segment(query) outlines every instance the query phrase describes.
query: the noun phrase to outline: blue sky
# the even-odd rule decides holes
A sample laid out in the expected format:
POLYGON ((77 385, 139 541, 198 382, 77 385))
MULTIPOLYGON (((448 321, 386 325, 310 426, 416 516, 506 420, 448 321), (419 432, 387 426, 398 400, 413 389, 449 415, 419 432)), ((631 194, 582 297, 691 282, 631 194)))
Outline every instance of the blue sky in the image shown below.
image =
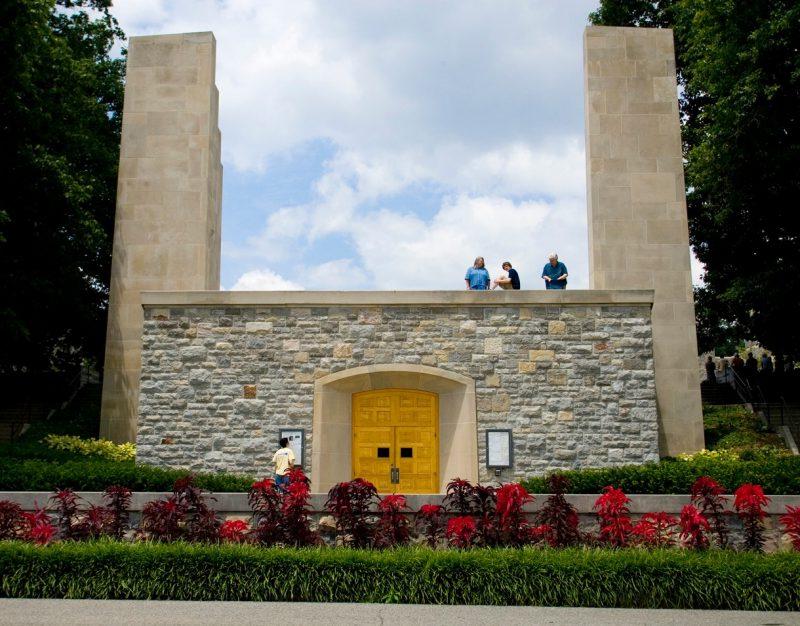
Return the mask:
POLYGON ((588 287, 583 108, 582 33, 597 0, 480 2, 377 1, 337 2, 234 0, 115 0, 113 11, 127 35, 213 30, 217 40, 217 68, 224 167, 222 287, 230 289, 462 289, 464 271, 476 255, 485 256, 492 272, 507 258, 519 269, 524 287, 540 288, 538 276, 549 252, 557 251, 570 270, 572 287, 588 287))

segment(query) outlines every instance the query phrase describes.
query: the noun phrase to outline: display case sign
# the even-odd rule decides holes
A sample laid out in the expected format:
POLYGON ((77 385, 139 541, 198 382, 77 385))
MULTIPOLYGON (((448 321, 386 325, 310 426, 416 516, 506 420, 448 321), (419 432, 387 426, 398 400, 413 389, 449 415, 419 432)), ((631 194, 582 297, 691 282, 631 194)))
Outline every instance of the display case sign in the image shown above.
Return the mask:
POLYGON ((511 467, 513 459, 512 430, 486 430, 487 467, 492 468, 507 468, 511 467))
POLYGON ((289 442, 289 447, 293 452, 295 456, 295 467, 303 467, 304 437, 304 429, 281 429, 280 432, 279 439, 287 438, 289 442))

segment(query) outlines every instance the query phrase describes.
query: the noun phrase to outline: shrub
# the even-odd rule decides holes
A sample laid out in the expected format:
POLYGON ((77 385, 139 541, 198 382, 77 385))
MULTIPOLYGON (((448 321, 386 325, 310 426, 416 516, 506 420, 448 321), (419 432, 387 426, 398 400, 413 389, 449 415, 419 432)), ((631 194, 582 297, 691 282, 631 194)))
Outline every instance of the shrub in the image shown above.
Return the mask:
POLYGON ((106 507, 94 505, 90 505, 90 507, 84 512, 75 526, 73 538, 78 539, 97 539, 106 532, 109 526, 110 511, 106 507))
POLYGON ((338 483, 328 492, 328 499, 325 504, 325 509, 332 514, 336 522, 337 532, 344 544, 361 548, 371 546, 373 539, 373 527, 369 519, 371 506, 378 500, 378 494, 373 484, 360 478, 351 481, 338 483))
POLYGON ((700 476, 692 486, 691 493, 692 502, 698 507, 703 515, 707 519, 717 538, 717 543, 720 548, 725 548, 728 544, 728 528, 724 517, 727 500, 724 487, 708 476, 700 476))
POLYGON ((17 503, 6 500, 0 500, 0 540, 9 540, 19 538, 23 532, 25 521, 21 507, 17 503))
POLYGON ((521 550, 487 549, 449 551, 403 548, 381 552, 341 549, 264 548, 250 545, 157 544, 153 543, 129 544, 104 542, 55 544, 44 548, 13 542, 0 544, 0 596, 23 597, 221 601, 360 602, 392 602, 430 604, 510 605, 800 611, 800 554, 794 552, 768 555, 754 553, 580 549, 554 550, 525 549, 521 550))
POLYGON ((105 489, 103 495, 108 513, 107 522, 105 532, 115 539, 122 539, 129 526, 129 510, 132 494, 131 490, 126 487, 118 485, 111 485, 105 489))
POLYGON ((790 537, 794 550, 800 551, 800 507, 794 507, 787 504, 787 513, 780 517, 780 521, 783 527, 783 532, 790 537))
POLYGON ((744 534, 744 547, 749 550, 763 551, 763 532, 764 528, 763 520, 767 513, 762 509, 769 503, 769 498, 765 496, 760 485, 744 484, 737 489, 734 494, 734 507, 742 521, 744 534))
POLYGON ((680 522, 681 531, 680 536, 685 545, 696 550, 706 550, 709 546, 709 540, 707 534, 710 530, 710 526, 707 520, 694 505, 685 505, 682 509, 680 515, 680 522))
POLYGON ((520 546, 530 541, 530 528, 523 511, 524 506, 535 499, 518 483, 508 483, 502 485, 496 491, 496 530, 498 542, 502 545, 509 546, 520 546))
POLYGON ((185 519, 185 511, 183 506, 179 503, 177 498, 173 495, 166 499, 148 502, 142 509, 141 520, 137 535, 141 537, 157 541, 176 541, 183 535, 183 526, 185 519))
POLYGON ((183 512, 185 523, 184 537, 189 541, 208 542, 217 541, 219 534, 220 521, 215 511, 208 506, 206 502, 207 497, 201 488, 196 485, 194 475, 190 474, 179 479, 174 484, 173 491, 176 501, 183 512))
POLYGON ((543 536, 550 546, 562 548, 574 545, 580 540, 579 525, 579 518, 576 508, 567 502, 564 494, 568 491, 570 484, 568 478, 561 474, 552 474, 548 479, 548 489, 551 495, 547 498, 542 508, 537 515, 537 520, 539 527, 537 532, 543 536))
POLYGON ((69 540, 78 538, 76 528, 79 497, 70 489, 64 489, 56 492, 50 499, 51 504, 55 504, 57 515, 57 527, 61 539, 69 540))
MULTIPOLYGON (((759 483, 766 493, 800 495, 800 456, 787 456, 763 455, 749 461, 732 458, 717 458, 706 456, 699 456, 688 461, 679 461, 672 459, 664 459, 659 463, 613 467, 608 468, 559 471, 571 481, 570 493, 599 493, 605 485, 612 484, 629 494, 690 494, 692 485, 700 476, 709 476, 731 493, 740 485, 746 483, 759 483)), ((548 489, 545 476, 524 480, 523 484, 530 493, 546 493, 548 489)))
POLYGON ((446 528, 446 536, 450 545, 455 548, 464 549, 472 546, 476 542, 477 527, 475 519, 470 516, 458 516, 449 519, 446 528))
POLYGON ((476 517, 476 540, 479 545, 487 546, 496 545, 498 538, 495 520, 497 495, 494 487, 479 484, 473 485, 467 480, 456 478, 448 483, 445 497, 443 502, 446 509, 455 513, 462 517, 472 515, 476 517))
POLYGON ((56 527, 52 522, 50 516, 42 509, 37 508, 33 513, 25 512, 22 513, 25 523, 23 529, 23 538, 38 545, 46 545, 54 538, 58 531, 56 527))
POLYGON ((245 520, 227 520, 220 525, 219 535, 220 539, 225 542, 239 543, 243 543, 247 542, 250 531, 250 526, 245 520))
POLYGON ((603 489, 603 493, 596 501, 593 508, 597 511, 600 527, 600 540, 612 546, 622 547, 627 545, 632 526, 629 509, 626 505, 631 502, 624 492, 609 485, 603 489))
POLYGON ((301 468, 295 468, 289 474, 289 483, 285 493, 283 494, 280 519, 282 528, 282 534, 286 543, 295 546, 306 546, 318 543, 318 537, 311 531, 309 501, 310 493, 308 480, 301 468))
POLYGON ((403 512, 408 509, 405 495, 386 495, 378 504, 378 509, 380 514, 375 534, 375 546, 382 548, 408 544, 410 538, 409 520, 403 512))
POLYGON ((435 547, 444 534, 445 520, 444 509, 441 505, 431 504, 423 504, 418 511, 416 521, 420 534, 425 537, 427 545, 432 548, 435 547))
POLYGON ((272 479, 265 479, 252 484, 248 497, 248 502, 254 514, 254 528, 253 533, 257 541, 263 545, 273 545, 281 540, 282 536, 281 519, 281 495, 272 479))
POLYGON ((49 434, 42 440, 48 447, 58 450, 77 453, 86 456, 95 456, 113 461, 134 461, 136 453, 136 446, 132 443, 117 444, 109 440, 102 439, 86 438, 70 435, 63 435, 49 434))
POLYGON ((631 533, 638 541, 641 545, 654 548, 665 548, 673 546, 675 542, 676 529, 679 523, 678 519, 664 512, 656 513, 645 513, 636 525, 632 528, 631 533))

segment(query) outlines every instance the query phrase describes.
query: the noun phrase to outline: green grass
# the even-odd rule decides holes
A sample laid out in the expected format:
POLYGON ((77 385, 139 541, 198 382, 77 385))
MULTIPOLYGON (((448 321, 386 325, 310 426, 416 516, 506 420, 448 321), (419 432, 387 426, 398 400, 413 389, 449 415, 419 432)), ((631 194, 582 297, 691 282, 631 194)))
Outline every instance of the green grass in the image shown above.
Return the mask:
POLYGON ((800 610, 800 553, 765 555, 719 551, 706 552, 580 549, 559 550, 521 549, 448 550, 404 549, 378 552, 343 549, 266 549, 250 546, 207 546, 179 544, 67 543, 41 547, 12 542, 0 545, 0 594, 6 597, 344 602, 624 607, 759 610, 800 610))
POLYGON ((705 405, 703 409, 704 427, 706 448, 710 450, 731 450, 739 452, 767 447, 784 448, 785 444, 781 436, 769 431, 761 419, 741 405, 705 405))

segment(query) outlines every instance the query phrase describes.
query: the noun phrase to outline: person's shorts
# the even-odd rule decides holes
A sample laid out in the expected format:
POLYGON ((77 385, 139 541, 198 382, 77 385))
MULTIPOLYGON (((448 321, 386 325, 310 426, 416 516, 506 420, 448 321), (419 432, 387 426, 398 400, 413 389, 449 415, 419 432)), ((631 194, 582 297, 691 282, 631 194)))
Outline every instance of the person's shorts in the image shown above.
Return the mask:
POLYGON ((280 490, 286 490, 289 484, 289 474, 284 475, 280 475, 276 474, 275 477, 275 483, 276 487, 280 490))
POLYGON ((561 290, 566 289, 566 284, 561 285, 557 284, 555 284, 552 282, 547 282, 546 285, 546 289, 550 289, 561 290))

